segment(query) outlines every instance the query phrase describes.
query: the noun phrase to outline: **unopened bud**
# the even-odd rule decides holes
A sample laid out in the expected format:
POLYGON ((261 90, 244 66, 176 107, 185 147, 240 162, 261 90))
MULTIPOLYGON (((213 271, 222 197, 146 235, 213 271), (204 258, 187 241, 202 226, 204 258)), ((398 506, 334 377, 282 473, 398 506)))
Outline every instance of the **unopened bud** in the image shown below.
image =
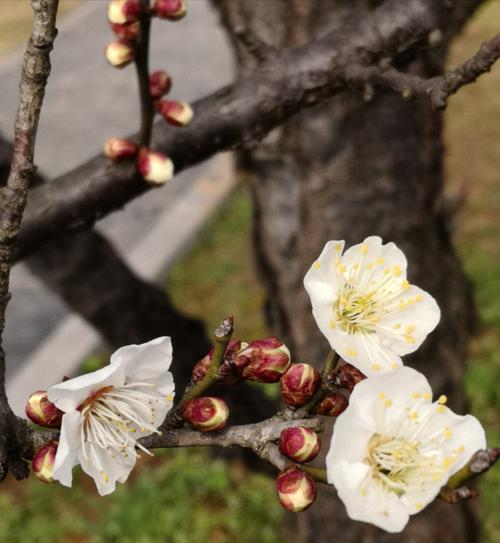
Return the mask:
POLYGON ((160 113, 169 124, 176 126, 187 126, 191 121, 193 117, 193 111, 190 105, 184 102, 162 100, 158 102, 157 107, 158 112, 160 113))
POLYGON ((271 383, 279 381, 290 365, 290 353, 288 349, 280 340, 275 337, 271 337, 265 339, 252 341, 248 346, 240 351, 235 360, 235 364, 241 371, 243 377, 250 380, 265 383, 271 383))
POLYGON ((105 142, 104 149, 104 153, 106 157, 114 161, 118 161, 124 159, 134 157, 138 154, 138 147, 132 142, 128 140, 116 138, 110 138, 105 142))
POLYGON ((58 409, 53 403, 48 400, 47 391, 37 391, 30 395, 30 396, 25 407, 25 412, 28 418, 36 424, 48 428, 60 428, 62 420, 63 412, 58 409))
POLYGON ((137 21, 144 6, 143 5, 142 0, 110 0, 108 7, 108 19, 111 24, 123 24, 129 22, 137 21))
POLYGON ((162 70, 158 70, 150 74, 149 79, 150 94, 153 100, 157 100, 170 91, 172 85, 172 81, 167 72, 162 70))
POLYGON ((146 148, 140 150, 138 158, 138 169, 144 180, 153 185, 162 185, 172 179, 174 166, 171 160, 166 156, 161 153, 153 151, 146 148))
POLYGON ((337 417, 339 415, 345 410, 348 404, 346 397, 338 393, 329 393, 314 409, 314 413, 320 415, 337 417))
POLYGON ((119 39, 128 42, 134 42, 137 38, 139 34, 140 26, 138 21, 128 23, 120 24, 110 24, 112 30, 119 39))
POLYGON ((220 398, 208 397, 199 397, 188 401, 181 407, 181 415, 184 420, 192 425, 198 430, 202 432, 207 432, 222 429, 227 423, 229 415, 229 410, 224 400, 220 398))
POLYGON ((32 462, 32 471, 41 481, 49 483, 54 482, 53 474, 56 454, 57 453, 58 443, 53 441, 48 443, 35 453, 32 462))
POLYGON ((349 363, 346 363, 336 369, 333 373, 333 382, 336 386, 352 391, 355 385, 367 377, 360 371, 349 363))
MULTIPOLYGON (((212 363, 213 358, 214 348, 211 348, 207 355, 197 362, 192 371, 192 379, 193 383, 197 383, 203 379, 207 373, 212 363)), ((228 346, 224 357, 225 359, 234 358, 241 349, 242 343, 240 340, 231 340, 228 346)), ((222 383, 229 384, 236 381, 228 374, 228 379, 224 378, 222 383)), ((245 346, 248 344, 243 344, 245 346)))
POLYGON ((105 52, 105 56, 107 60, 112 66, 120 69, 126 66, 133 61, 134 57, 134 49, 127 43, 123 41, 118 40, 112 42, 106 47, 105 52))
POLYGON ((319 437, 313 430, 302 427, 291 427, 283 430, 280 435, 279 448, 282 454, 295 461, 301 463, 310 461, 316 457, 320 450, 321 445, 319 437))
POLYGON ((308 364, 300 363, 291 366, 281 380, 280 384, 282 396, 284 401, 287 405, 298 406, 303 404, 312 397, 318 387, 320 376, 318 371, 312 366, 308 364))
POLYGON ((185 16, 186 12, 185 4, 183 0, 155 0, 153 7, 153 11, 159 18, 173 20, 178 20, 185 16))
POLYGON ((279 500, 282 506, 289 511, 294 512, 299 512, 308 508, 314 501, 316 497, 316 486, 312 478, 297 467, 291 467, 280 473, 277 479, 276 484, 279 500))

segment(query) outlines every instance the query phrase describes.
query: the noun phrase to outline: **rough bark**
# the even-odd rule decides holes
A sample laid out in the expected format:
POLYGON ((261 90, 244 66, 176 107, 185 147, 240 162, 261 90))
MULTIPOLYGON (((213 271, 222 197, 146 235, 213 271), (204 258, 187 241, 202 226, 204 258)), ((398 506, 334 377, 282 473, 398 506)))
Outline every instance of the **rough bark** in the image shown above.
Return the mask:
MULTIPOLYGON (((259 147, 240 152, 240 166, 246 174, 251 187, 254 206, 255 255, 268 296, 266 314, 272 329, 287 341, 298 360, 320 363, 329 347, 314 323, 302 281, 306 271, 329 239, 345 239, 348 246, 374 234, 396 242, 405 252, 410 263, 410 280, 432 293, 442 309, 442 323, 416 354, 407 358, 407 362, 426 374, 436 391, 447 393, 453 407, 462 412, 466 405, 462 381, 473 312, 469 286, 455 254, 442 205, 443 173, 442 116, 422 102, 407 103, 400 97, 367 85, 363 92, 345 93, 305 114, 300 115, 270 135, 259 147)), ((254 68, 256 60, 234 36, 234 18, 242 15, 247 28, 274 47, 296 46, 326 32, 341 31, 354 19, 363 17, 380 2, 367 1, 305 2, 243 2, 239 15, 236 1, 227 0, 218 3, 233 40, 240 69, 244 75, 254 68)), ((300 516, 295 531, 301 542, 341 541, 346 542, 474 542, 479 536, 468 504, 453 508, 438 502, 413 519, 403 534, 393 535, 348 519, 343 506, 329 489, 321 488, 318 501, 307 514, 300 516)), ((425 50, 395 60, 408 74, 429 78, 441 74, 446 42, 437 55, 425 50)), ((463 1, 449 19, 443 34, 448 38, 456 33, 474 5, 463 1)), ((437 11, 443 4, 435 1, 437 11)))

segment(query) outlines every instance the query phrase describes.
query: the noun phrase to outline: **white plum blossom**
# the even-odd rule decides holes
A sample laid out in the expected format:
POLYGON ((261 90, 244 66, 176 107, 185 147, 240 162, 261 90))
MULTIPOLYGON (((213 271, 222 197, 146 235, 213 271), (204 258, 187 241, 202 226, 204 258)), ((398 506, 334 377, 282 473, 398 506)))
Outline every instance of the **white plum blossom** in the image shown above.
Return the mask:
POLYGON ((120 348, 111 357, 109 365, 91 373, 67 380, 50 388, 47 396, 63 413, 61 431, 54 469, 54 479, 66 486, 72 486, 72 468, 79 463, 83 470, 95 480, 99 494, 105 495, 114 491, 117 482, 125 483, 138 458, 136 447, 150 453, 137 440, 142 437, 155 433, 174 403, 174 385, 172 373, 168 371, 172 360, 172 345, 169 337, 160 337, 140 345, 131 345, 120 348))
POLYGON ((416 513, 432 502, 451 476, 467 463, 475 452, 486 447, 485 433, 478 420, 470 415, 458 416, 445 406, 446 397, 441 395, 437 401, 432 402, 432 391, 425 377, 412 368, 403 367, 389 374, 364 380, 355 386, 347 410, 338 417, 326 461, 328 482, 334 485, 351 518, 373 524, 389 532, 400 532, 408 522, 409 516, 416 513))
POLYGON ((373 236, 343 252, 345 241, 329 241, 304 278, 304 285, 311 299, 313 315, 319 328, 335 351, 345 360, 370 376, 395 370, 402 365, 401 356, 415 351, 439 322, 440 310, 433 297, 418 287, 410 284, 406 277, 407 261, 402 251, 392 242, 384 245, 380 237, 373 236))

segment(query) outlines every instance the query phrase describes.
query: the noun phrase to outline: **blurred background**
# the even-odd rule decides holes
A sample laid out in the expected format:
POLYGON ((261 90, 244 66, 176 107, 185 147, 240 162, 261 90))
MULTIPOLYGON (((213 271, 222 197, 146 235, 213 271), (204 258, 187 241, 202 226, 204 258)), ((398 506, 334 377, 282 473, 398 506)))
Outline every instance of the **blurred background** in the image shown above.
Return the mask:
MULTIPOLYGON (((240 461, 213 460, 206 451, 158 451, 153 459, 140 461, 129 482, 109 497, 99 498, 90 479, 78 476, 73 489, 43 484, 33 478, 19 483, 8 479, 0 488, 0 542, 119 542, 150 543, 247 542, 276 543, 287 540, 282 528, 284 515, 275 497, 273 479, 248 472, 240 461)), ((268 334, 264 317, 265 292, 258 279, 252 256, 252 203, 246 187, 236 186, 230 160, 226 155, 182 174, 167 188, 148 194, 127 206, 124 211, 107 218, 98 226, 127 257, 136 250, 138 257, 128 262, 140 276, 160 281, 183 312, 203 320, 209 332, 227 313, 235 316, 237 336, 249 340, 268 334), (141 244, 156 242, 162 248, 162 218, 176 212, 176 206, 187 203, 197 208, 193 193, 208 185, 213 198, 202 219, 189 226, 176 251, 165 250, 152 264, 141 244)), ((463 201, 453 221, 453 238, 468 277, 472 281, 480 324, 472 342, 465 378, 471 412, 485 424, 490 444, 500 443, 499 403, 500 357, 500 193, 499 174, 500 138, 500 65, 452 98, 444 118, 446 192, 452 201, 463 201)), ((62 0, 53 64, 41 120, 36 159, 42 173, 52 179, 99 152, 105 138, 135 132, 139 120, 134 70, 115 71, 107 67, 101 51, 112 36, 106 25, 106 1, 62 0)), ((6 345, 8 360, 9 393, 21 407, 26 391, 18 387, 29 375, 39 381, 46 360, 60 360, 65 349, 74 351, 70 367, 59 371, 91 371, 106 362, 110 350, 101 344, 99 337, 22 265, 16 265, 13 280, 13 298, 8 311, 6 345)), ((231 50, 216 14, 205 0, 193 0, 188 3, 188 16, 178 24, 161 27, 153 23, 151 67, 168 69, 174 80, 173 97, 183 100, 195 100, 234 80, 231 50)), ((20 57, 31 28, 31 9, 24 0, 1 0, 0 5, 0 130, 5 141, 11 140, 19 76, 20 57)), ((472 55, 483 41, 499 32, 500 0, 486 2, 453 42, 447 63, 451 68, 472 55)), ((483 528, 483 542, 500 542, 500 474, 498 469, 487 474, 481 481, 481 496, 476 506, 483 528)))

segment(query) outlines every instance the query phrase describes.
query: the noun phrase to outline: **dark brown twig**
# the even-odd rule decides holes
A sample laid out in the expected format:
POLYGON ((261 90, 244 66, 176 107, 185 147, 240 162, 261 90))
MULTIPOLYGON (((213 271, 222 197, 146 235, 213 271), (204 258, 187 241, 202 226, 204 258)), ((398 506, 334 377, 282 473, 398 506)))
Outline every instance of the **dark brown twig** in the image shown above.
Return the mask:
POLYGON ((149 0, 143 0, 145 7, 140 17, 140 30, 136 46, 135 62, 140 96, 141 112, 141 126, 139 134, 139 141, 141 146, 148 147, 151 141, 153 120, 154 118, 154 108, 150 93, 149 80, 149 51, 150 31, 151 17, 149 11, 149 0))
MULTIPOLYGON (((34 162, 34 150, 39 118, 47 81, 50 71, 50 54, 57 31, 55 26, 58 4, 58 0, 32 0, 34 15, 33 29, 24 55, 19 93, 19 104, 15 125, 15 137, 10 174, 5 187, 1 190, 0 241, 0 338, 5 327, 5 313, 10 296, 9 289, 9 276, 17 237, 26 203, 29 184, 35 169, 34 162)), ((23 443, 24 423, 15 417, 10 408, 5 391, 5 353, 0 339, 0 480, 4 478, 9 467, 16 478, 26 477, 28 473, 27 466, 19 459, 23 443)))

